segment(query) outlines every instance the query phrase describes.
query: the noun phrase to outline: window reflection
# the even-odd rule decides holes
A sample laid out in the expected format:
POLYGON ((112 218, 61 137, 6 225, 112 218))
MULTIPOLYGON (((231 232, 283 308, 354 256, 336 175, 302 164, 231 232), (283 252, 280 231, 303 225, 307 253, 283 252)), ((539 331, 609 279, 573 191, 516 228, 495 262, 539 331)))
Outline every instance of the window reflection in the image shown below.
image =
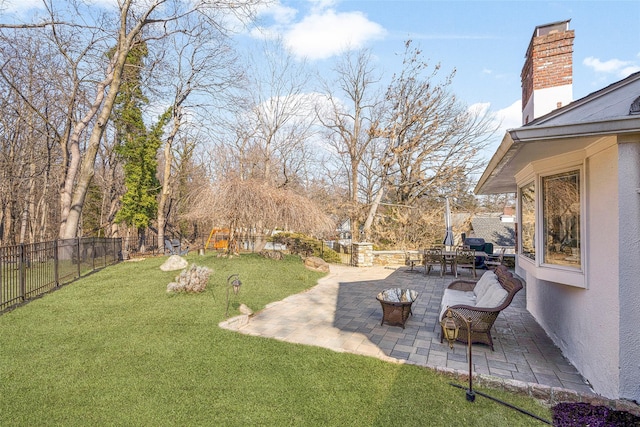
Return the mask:
POLYGON ((523 255, 535 260, 535 186, 533 181, 521 188, 520 194, 521 218, 521 251, 523 255))
POLYGON ((581 264, 580 243, 580 194, 579 171, 572 171, 542 178, 544 250, 544 262, 548 264, 565 265, 579 268, 581 264))

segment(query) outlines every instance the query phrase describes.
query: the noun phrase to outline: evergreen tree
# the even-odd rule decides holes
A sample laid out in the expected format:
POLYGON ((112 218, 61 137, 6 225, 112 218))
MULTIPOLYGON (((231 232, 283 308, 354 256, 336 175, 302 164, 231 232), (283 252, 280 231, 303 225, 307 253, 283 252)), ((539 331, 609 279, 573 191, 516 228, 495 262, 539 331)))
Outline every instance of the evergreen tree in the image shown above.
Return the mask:
POLYGON ((141 73, 147 53, 146 44, 140 43, 130 52, 123 76, 123 80, 114 111, 114 121, 120 144, 116 149, 124 160, 124 169, 126 191, 121 200, 122 206, 116 216, 116 222, 123 223, 137 228, 141 247, 144 241, 145 231, 157 214, 157 196, 160 191, 160 184, 156 176, 157 168, 157 151, 160 147, 163 128, 171 116, 169 111, 165 112, 154 126, 147 130, 143 120, 142 107, 149 102, 142 92, 142 84, 141 73))

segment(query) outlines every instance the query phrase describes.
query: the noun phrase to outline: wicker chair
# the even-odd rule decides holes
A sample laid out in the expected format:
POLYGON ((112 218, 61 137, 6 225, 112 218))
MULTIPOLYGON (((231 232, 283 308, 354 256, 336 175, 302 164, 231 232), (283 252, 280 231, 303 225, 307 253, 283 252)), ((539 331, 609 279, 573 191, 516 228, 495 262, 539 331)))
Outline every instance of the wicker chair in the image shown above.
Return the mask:
MULTIPOLYGON (((494 271, 500 284, 508 293, 507 297, 499 306, 491 308, 477 307, 466 305, 454 305, 449 307, 465 317, 471 319, 471 339, 472 343, 481 343, 489 345, 492 351, 494 350, 493 340, 491 334, 491 329, 500 312, 509 306, 517 292, 523 288, 522 282, 519 279, 512 276, 505 266, 498 266, 494 271)), ((450 289, 464 291, 473 291, 477 282, 460 280, 452 282, 446 289, 450 289)), ((457 340, 462 342, 467 343, 467 328, 461 321, 460 326, 460 332, 457 340)), ((441 331, 441 344, 443 341, 444 332, 441 331)))
POLYGON ((505 251, 505 248, 501 248, 498 255, 496 256, 489 256, 484 262, 485 265, 490 269, 494 269, 498 266, 503 264, 505 251))
POLYGON ((445 261, 442 252, 442 248, 432 248, 424 250, 424 254, 423 263, 425 267, 425 275, 429 274, 432 267, 435 266, 440 266, 440 276, 442 277, 444 273, 445 269, 445 261))
POLYGON ((475 267, 475 250, 469 249, 457 249, 454 261, 454 265, 453 268, 455 277, 457 278, 457 271, 458 267, 467 268, 471 268, 474 278, 477 278, 475 267))

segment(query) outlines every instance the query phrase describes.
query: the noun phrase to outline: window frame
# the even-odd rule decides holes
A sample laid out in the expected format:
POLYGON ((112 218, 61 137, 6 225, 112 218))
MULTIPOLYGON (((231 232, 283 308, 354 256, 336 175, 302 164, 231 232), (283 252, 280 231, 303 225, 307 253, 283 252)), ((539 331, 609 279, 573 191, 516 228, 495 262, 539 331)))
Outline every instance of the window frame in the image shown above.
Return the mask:
POLYGON ((519 233, 517 245, 519 249, 518 253, 530 261, 535 263, 537 258, 535 249, 537 246, 535 239, 537 234, 537 220, 538 216, 537 207, 537 186, 535 180, 531 180, 521 185, 518 186, 518 195, 519 209, 518 213, 519 233), (523 242, 525 237, 525 222, 523 219, 523 204, 522 202, 523 190, 529 186, 533 186, 533 193, 534 197, 533 204, 533 213, 534 217, 533 226, 534 233, 531 245, 534 249, 533 253, 525 251, 523 242))
POLYGON ((569 170, 540 175, 539 179, 540 183, 540 232, 541 237, 539 246, 541 255, 540 265, 565 268, 582 272, 583 258, 582 252, 584 244, 582 219, 585 213, 583 204, 584 192, 582 186, 584 178, 580 168, 570 168, 569 170), (579 211, 578 213, 577 234, 576 238, 578 246, 578 260, 579 264, 577 266, 550 262, 548 260, 548 247, 547 230, 548 218, 545 214, 545 209, 546 205, 545 200, 547 195, 545 189, 545 180, 554 177, 559 177, 570 174, 577 174, 578 184, 579 211))
POLYGON ((586 275, 586 264, 587 242, 585 234, 586 230, 585 221, 587 209, 587 194, 584 158, 578 159, 567 159, 561 165, 556 157, 529 164, 516 175, 516 179, 518 195, 518 207, 517 218, 520 230, 522 227, 522 216, 521 195, 522 189, 533 182, 535 198, 535 260, 522 253, 522 232, 518 233, 518 239, 516 243, 519 250, 517 255, 518 266, 538 279, 561 284, 583 288, 587 288, 586 275), (578 173, 580 206, 579 217, 580 267, 555 264, 545 262, 544 257, 545 246, 544 245, 545 233, 543 214, 543 178, 574 171, 578 173))

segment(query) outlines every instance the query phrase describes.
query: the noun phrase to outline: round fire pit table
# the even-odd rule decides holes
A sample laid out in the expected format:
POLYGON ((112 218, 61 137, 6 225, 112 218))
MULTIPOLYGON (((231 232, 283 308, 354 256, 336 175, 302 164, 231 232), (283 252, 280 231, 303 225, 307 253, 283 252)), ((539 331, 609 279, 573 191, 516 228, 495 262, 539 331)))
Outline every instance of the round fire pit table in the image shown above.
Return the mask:
POLYGON ((379 293, 376 298, 381 303, 383 314, 381 325, 385 322, 391 325, 402 326, 403 330, 405 328, 405 324, 410 314, 412 314, 411 307, 412 303, 417 299, 418 295, 416 291, 410 289, 392 288, 379 293))

